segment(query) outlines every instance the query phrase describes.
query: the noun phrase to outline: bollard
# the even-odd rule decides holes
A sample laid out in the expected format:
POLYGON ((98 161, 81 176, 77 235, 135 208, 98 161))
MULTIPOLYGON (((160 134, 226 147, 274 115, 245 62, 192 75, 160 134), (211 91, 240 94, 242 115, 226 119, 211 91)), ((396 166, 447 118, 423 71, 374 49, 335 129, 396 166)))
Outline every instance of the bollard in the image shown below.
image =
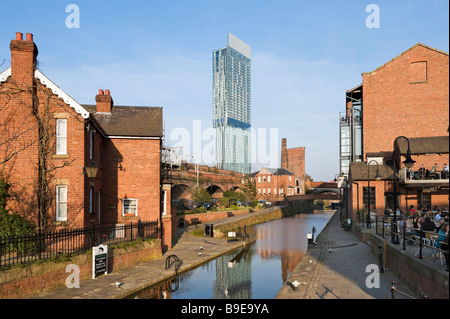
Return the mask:
POLYGON ((378 245, 379 261, 379 265, 380 273, 384 273, 383 261, 382 246, 380 245, 378 245))
POLYGON ((404 222, 403 227, 403 235, 402 233, 403 239, 403 250, 406 250, 406 222, 404 222))
POLYGON ((391 281, 391 289, 390 287, 391 293, 391 299, 395 299, 395 293, 396 289, 395 285, 395 281, 391 281))

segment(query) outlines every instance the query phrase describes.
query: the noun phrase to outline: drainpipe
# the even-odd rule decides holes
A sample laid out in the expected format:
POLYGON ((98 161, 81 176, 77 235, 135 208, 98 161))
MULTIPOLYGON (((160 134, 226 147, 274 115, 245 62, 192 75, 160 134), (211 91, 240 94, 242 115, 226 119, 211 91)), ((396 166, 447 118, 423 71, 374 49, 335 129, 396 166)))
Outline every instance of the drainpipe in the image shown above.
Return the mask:
POLYGON ((353 181, 352 180, 352 184, 356 184, 357 186, 357 210, 358 212, 360 208, 359 205, 359 184, 357 182, 353 181))

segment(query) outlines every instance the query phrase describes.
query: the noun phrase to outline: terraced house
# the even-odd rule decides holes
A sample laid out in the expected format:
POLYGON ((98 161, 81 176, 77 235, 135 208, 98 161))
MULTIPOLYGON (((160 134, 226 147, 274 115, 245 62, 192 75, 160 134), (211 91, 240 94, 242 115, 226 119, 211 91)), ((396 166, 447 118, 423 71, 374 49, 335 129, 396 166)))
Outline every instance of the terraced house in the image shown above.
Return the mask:
POLYGON ((109 90, 100 89, 95 97, 95 104, 79 104, 41 72, 37 67, 38 48, 33 41, 33 35, 28 33, 25 38, 18 32, 10 44, 11 56, 11 66, 0 73, 0 167, 2 176, 11 184, 9 208, 32 221, 43 230, 83 227, 101 224, 124 224, 139 221, 161 221, 162 202, 160 177, 163 111, 161 107, 135 107, 115 105, 109 90))

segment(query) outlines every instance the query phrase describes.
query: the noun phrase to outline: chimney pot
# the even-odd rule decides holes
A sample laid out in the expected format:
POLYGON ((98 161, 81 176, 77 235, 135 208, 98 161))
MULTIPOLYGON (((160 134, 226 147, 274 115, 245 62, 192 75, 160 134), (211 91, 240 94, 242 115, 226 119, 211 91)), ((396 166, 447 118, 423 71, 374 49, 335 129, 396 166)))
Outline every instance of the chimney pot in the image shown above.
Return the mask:
POLYGON ((101 89, 99 89, 99 95, 104 95, 104 91, 101 89))
POLYGON ((106 89, 105 91, 105 95, 110 95, 110 90, 106 89))
POLYGON ((22 41, 23 39, 23 34, 19 32, 16 32, 16 40, 18 40, 22 41))
POLYGON ((26 33, 26 41, 31 41, 32 43, 33 39, 33 34, 29 33, 26 33))

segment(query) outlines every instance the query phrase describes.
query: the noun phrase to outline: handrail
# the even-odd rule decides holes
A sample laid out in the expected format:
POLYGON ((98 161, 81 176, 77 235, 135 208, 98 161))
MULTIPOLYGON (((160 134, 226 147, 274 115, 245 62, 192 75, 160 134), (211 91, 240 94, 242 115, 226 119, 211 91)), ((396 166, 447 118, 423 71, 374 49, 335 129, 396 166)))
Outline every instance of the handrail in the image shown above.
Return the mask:
MULTIPOLYGON (((424 247, 428 247, 434 251, 449 255, 449 246, 447 245, 447 250, 443 250, 439 247, 434 246, 434 243, 438 240, 432 240, 426 236, 428 235, 439 238, 440 237, 447 237, 447 242, 448 244, 448 236, 434 232, 422 230, 420 228, 408 227, 405 223, 401 224, 393 222, 391 217, 384 217, 375 216, 375 230, 376 234, 381 236, 385 239, 386 231, 399 237, 402 239, 402 249, 406 251, 406 242, 413 242, 419 246, 419 248, 416 254, 418 258, 423 259, 423 255, 422 252, 424 247), (378 228, 381 223, 382 227, 382 232, 380 233, 378 228), (397 224, 397 227, 392 227, 397 224)), ((448 271, 448 264, 447 269, 448 271)))
POLYGON ((178 271, 181 266, 182 262, 175 254, 171 255, 166 258, 165 269, 169 269, 172 265, 175 265, 174 270, 174 274, 175 286, 176 287, 172 288, 172 281, 167 285, 167 289, 169 292, 173 292, 179 289, 179 276, 178 271), (174 259, 174 261, 170 263, 171 259, 174 259))

